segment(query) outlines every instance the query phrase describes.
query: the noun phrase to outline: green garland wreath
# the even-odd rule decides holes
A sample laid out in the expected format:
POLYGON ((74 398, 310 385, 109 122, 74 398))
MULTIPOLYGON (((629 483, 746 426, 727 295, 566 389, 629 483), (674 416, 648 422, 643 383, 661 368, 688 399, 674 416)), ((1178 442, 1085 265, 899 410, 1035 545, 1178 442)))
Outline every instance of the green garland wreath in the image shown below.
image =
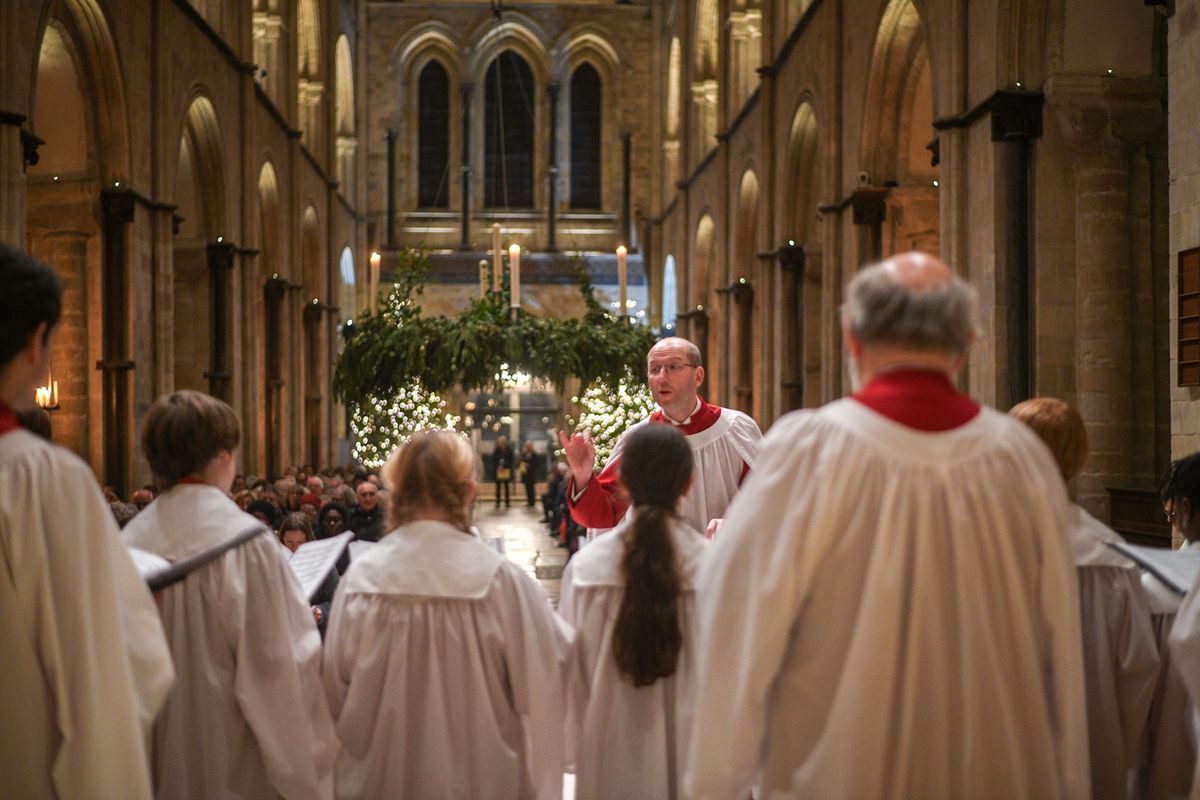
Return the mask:
POLYGON ((502 364, 562 388, 570 378, 578 378, 581 391, 600 384, 614 393, 631 372, 638 374, 656 337, 648 328, 626 324, 604 310, 595 298, 590 280, 582 265, 577 266, 579 289, 587 307, 583 319, 559 319, 534 316, 522 311, 513 318, 510 312, 507 264, 500 289, 476 300, 456 318, 423 315, 419 299, 429 278, 429 257, 417 250, 404 250, 394 274, 397 280, 376 315, 365 315, 337 362, 334 378, 334 393, 345 402, 362 403, 368 396, 388 397, 417 380, 427 391, 442 394, 460 385, 466 391, 495 388, 502 364))

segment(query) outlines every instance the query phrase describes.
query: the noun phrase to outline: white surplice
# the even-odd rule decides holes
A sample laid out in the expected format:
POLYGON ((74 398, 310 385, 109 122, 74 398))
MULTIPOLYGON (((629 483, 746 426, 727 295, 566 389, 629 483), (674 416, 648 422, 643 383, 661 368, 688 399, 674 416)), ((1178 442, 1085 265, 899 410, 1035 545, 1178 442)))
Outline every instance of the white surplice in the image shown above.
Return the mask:
POLYGON ((680 797, 679 783, 689 740, 694 684, 695 643, 693 634, 694 579, 708 543, 701 533, 678 521, 669 530, 682 588, 678 609, 683 638, 675 673, 646 687, 636 687, 620 673, 613 655, 612 638, 625 587, 622 562, 627 548, 624 535, 631 521, 627 521, 579 552, 568 564, 563 574, 559 612, 576 630, 569 670, 569 760, 575 761, 576 800, 603 798, 670 798, 680 797))
POLYGON ((777 421, 764 441, 754 472, 736 497, 697 581, 697 698, 685 788, 691 798, 744 799, 759 770, 764 797, 1085 798, 1089 793, 1086 717, 1077 592, 1066 525, 1068 504, 1061 477, 1045 447, 1027 428, 987 408, 959 428, 939 433, 919 432, 892 421, 849 398, 810 412, 796 412, 777 421))
POLYGON ((563 668, 571 631, 555 616, 542 589, 520 569, 477 538, 440 521, 418 521, 396 529, 354 560, 339 583, 326 640, 324 681, 340 745, 336 768, 337 795, 346 798, 438 797, 476 800, 561 797, 563 766, 563 668))
POLYGON ((146 798, 152 795, 144 738, 173 681, 172 665, 152 598, 121 543, 117 526, 89 468, 75 455, 20 429, 0 436, 0 632, 0 762, 0 798, 146 798))
POLYGON ((1152 625, 1161 662, 1153 701, 1143 740, 1142 763, 1135 795, 1140 800, 1188 800, 1197 754, 1196 736, 1192 728, 1192 704, 1178 664, 1172 657, 1168 642, 1182 599, 1180 595, 1149 572, 1143 572, 1142 583, 1150 603, 1152 625))
MULTIPOLYGON (((190 573, 184 581, 161 591, 158 604, 179 679, 154 727, 153 753, 155 794, 160 798, 330 798, 334 745, 331 719, 320 682, 321 645, 310 607, 274 536, 265 532, 190 573)), ((125 543, 175 562, 218 546, 258 523, 215 486, 180 483, 164 493, 135 517, 123 531, 125 543)))
POLYGON ((1078 506, 1072 506, 1069 516, 1071 542, 1079 589, 1084 664, 1086 679, 1089 746, 1093 799, 1122 800, 1128 795, 1129 771, 1138 768, 1146 721, 1155 690, 1160 662, 1149 602, 1141 582, 1141 573, 1137 566, 1106 544, 1123 542, 1120 536, 1078 506))
MULTIPOLYGON (((1169 637, 1170 658, 1179 666, 1179 674, 1187 691, 1190 703, 1190 727, 1193 743, 1200 739, 1200 579, 1199 577, 1181 604, 1169 637)), ((1200 800, 1200 758, 1196 758, 1193 750, 1193 770, 1190 800, 1200 800)))

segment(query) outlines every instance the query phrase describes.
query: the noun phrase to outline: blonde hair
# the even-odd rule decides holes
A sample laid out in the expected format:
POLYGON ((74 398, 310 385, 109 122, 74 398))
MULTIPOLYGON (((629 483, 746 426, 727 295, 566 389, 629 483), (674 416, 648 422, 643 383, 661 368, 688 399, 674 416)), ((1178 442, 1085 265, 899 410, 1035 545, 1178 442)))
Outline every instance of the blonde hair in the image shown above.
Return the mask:
POLYGON ((1089 443, 1086 429, 1078 412, 1068 404, 1055 398, 1041 397, 1024 401, 1013 407, 1007 414, 1031 428, 1048 447, 1053 455, 1065 480, 1070 480, 1082 469, 1089 452, 1089 443))
POLYGON ((412 521, 423 511, 434 509, 441 511, 458 527, 466 531, 471 526, 467 502, 473 489, 475 474, 475 459, 471 447, 461 436, 449 431, 429 430, 416 433, 392 455, 381 471, 381 477, 392 495, 387 515, 389 527, 394 528, 412 521))

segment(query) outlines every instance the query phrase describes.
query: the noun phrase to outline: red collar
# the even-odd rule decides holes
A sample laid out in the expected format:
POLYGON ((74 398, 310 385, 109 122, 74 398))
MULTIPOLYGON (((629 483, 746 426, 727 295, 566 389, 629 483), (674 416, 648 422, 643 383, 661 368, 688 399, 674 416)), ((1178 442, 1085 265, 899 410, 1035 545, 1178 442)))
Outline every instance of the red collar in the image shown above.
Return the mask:
MULTIPOLYGON (((721 408, 707 403, 700 398, 700 408, 692 414, 686 425, 675 425, 684 435, 693 435, 709 428, 717 422, 721 413, 721 408)), ((648 420, 652 423, 671 424, 669 420, 660 408, 652 414, 648 420)))
POLYGON ((909 427, 926 432, 941 432, 956 428, 972 420, 980 412, 980 405, 969 397, 957 391, 946 375, 936 371, 912 367, 906 367, 877 374, 864 389, 852 395, 854 399, 880 414, 909 427))
POLYGON ((18 423, 15 410, 10 406, 2 401, 0 401, 0 435, 10 432, 20 427, 18 423))
POLYGON ((182 484, 207 486, 211 484, 201 478, 189 475, 181 478, 176 481, 176 485, 182 484))

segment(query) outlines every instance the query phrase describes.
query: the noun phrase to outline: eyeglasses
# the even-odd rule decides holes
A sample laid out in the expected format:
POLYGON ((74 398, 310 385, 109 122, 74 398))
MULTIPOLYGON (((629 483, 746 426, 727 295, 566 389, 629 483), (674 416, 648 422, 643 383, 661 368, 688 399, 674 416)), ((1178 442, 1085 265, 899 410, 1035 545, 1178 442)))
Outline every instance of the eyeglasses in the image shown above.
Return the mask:
POLYGON ((648 366, 647 371, 649 377, 655 377, 664 373, 670 376, 678 375, 682 370, 699 367, 699 365, 680 362, 671 362, 664 364, 656 364, 648 366))

